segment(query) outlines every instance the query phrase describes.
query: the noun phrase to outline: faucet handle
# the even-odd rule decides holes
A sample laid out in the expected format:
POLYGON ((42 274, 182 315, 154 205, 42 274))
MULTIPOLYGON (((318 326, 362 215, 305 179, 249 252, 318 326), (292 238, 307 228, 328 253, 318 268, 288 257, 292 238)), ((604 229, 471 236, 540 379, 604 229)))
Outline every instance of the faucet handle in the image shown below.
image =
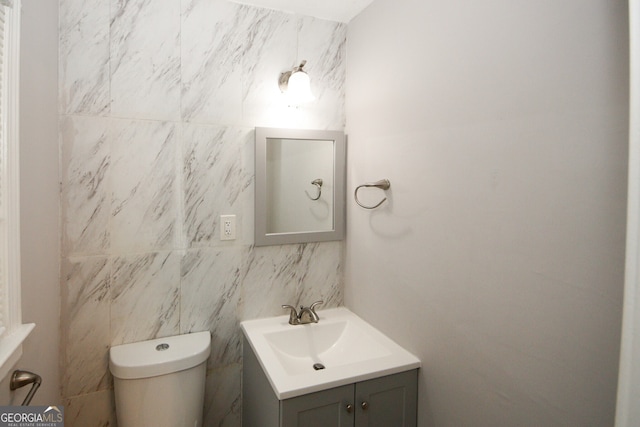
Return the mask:
POLYGON ((282 305, 283 310, 284 309, 290 309, 289 324, 294 325, 300 324, 299 323, 299 317, 295 307, 291 305, 286 304, 282 305))
POLYGON ((315 307, 318 305, 324 304, 324 301, 320 301, 322 300, 314 302, 310 307, 310 310, 314 312, 315 312, 315 307))

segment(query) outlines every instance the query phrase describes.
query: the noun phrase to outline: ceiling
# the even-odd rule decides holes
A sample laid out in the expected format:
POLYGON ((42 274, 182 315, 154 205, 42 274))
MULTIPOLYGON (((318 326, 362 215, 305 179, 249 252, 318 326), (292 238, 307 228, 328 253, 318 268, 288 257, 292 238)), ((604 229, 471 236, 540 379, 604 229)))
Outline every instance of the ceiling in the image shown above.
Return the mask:
POLYGON ((231 0, 237 3, 247 4, 276 10, 310 16, 327 20, 347 23, 354 17, 367 7, 373 0, 231 0))

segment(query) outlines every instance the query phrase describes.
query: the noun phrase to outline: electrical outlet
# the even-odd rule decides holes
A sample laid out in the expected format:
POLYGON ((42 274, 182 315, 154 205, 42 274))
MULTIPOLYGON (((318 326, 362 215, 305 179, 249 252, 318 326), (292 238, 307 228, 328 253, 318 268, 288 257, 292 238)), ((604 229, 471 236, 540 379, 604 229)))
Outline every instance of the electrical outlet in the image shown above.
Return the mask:
POLYGON ((236 215, 220 215, 220 222, 221 225, 220 230, 220 240, 236 240, 236 215))

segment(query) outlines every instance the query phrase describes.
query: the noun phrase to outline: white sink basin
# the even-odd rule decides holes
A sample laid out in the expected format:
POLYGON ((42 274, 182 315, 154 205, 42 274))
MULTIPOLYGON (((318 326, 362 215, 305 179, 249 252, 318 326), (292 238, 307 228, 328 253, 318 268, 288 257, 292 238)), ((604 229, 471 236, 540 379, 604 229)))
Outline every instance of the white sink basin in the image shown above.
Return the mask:
POLYGON ((420 361, 415 357, 346 308, 338 308, 319 311, 320 323, 294 326, 288 324, 289 315, 241 322, 241 328, 258 359, 278 399, 285 399, 346 384, 392 374, 420 367, 420 361), (325 367, 318 370, 314 368, 315 363, 325 367))

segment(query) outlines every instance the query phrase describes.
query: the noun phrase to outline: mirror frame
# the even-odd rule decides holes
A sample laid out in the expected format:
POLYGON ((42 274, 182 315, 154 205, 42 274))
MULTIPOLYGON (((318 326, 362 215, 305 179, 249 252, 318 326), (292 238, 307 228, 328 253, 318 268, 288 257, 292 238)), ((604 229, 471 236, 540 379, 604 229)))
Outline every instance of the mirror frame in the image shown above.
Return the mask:
POLYGON ((327 241, 342 240, 345 234, 345 194, 346 184, 345 180, 346 150, 345 136, 343 131, 269 128, 263 127, 255 127, 255 197, 254 222, 255 246, 263 246, 327 241), (314 140, 326 140, 334 142, 334 168, 333 229, 326 231, 313 231, 274 233, 267 233, 267 139, 314 140))

